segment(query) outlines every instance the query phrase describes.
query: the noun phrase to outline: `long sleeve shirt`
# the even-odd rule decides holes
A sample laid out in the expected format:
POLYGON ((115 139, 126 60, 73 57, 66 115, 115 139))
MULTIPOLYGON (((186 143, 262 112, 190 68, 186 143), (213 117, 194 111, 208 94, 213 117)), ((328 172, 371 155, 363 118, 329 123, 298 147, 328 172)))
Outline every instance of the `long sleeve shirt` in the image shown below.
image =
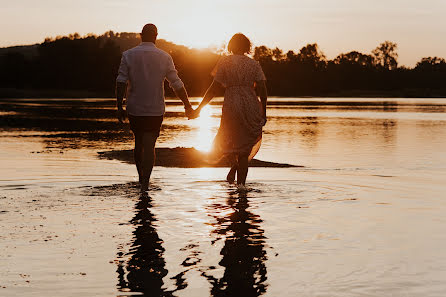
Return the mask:
POLYGON ((121 61, 117 78, 117 82, 128 83, 127 96, 127 111, 130 115, 137 116, 157 116, 164 115, 165 110, 164 91, 164 80, 167 79, 174 90, 180 89, 184 86, 176 70, 171 56, 167 53, 157 48, 153 42, 142 42, 141 44, 124 52, 121 61))

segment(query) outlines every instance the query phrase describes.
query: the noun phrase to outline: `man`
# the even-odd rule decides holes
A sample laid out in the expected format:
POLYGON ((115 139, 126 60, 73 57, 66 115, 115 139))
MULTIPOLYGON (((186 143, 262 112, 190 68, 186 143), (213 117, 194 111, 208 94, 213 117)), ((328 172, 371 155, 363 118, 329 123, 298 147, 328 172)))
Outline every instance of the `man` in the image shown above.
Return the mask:
POLYGON ((191 116, 193 112, 183 82, 179 78, 172 59, 170 55, 156 47, 157 29, 154 24, 146 24, 143 28, 141 34, 142 43, 135 47, 123 53, 117 79, 116 88, 118 115, 118 120, 122 123, 125 118, 125 113, 123 109, 123 99, 127 91, 127 111, 131 129, 135 137, 134 157, 139 177, 140 186, 143 192, 147 191, 151 174, 155 159, 155 144, 159 134, 165 111, 164 90, 164 80, 167 79, 177 95, 183 102, 187 116, 191 116))

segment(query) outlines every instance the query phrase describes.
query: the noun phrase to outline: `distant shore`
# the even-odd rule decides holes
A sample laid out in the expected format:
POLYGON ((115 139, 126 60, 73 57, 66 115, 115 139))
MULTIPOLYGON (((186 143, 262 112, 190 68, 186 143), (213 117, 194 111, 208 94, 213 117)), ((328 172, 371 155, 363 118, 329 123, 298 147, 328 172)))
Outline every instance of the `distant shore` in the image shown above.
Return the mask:
MULTIPOLYGON (((403 89, 405 90, 389 91, 378 91, 356 90, 329 93, 311 94, 299 94, 286 96, 281 94, 270 94, 270 96, 274 96, 286 98, 309 98, 313 97, 324 98, 446 98, 446 90, 416 89, 403 89)), ((38 98, 54 99, 65 98, 63 99, 106 98, 113 98, 114 94, 107 94, 99 92, 85 90, 68 90, 46 89, 41 90, 31 89, 0 88, 0 99, 40 99, 38 98)), ((193 97, 199 97, 204 94, 188 94, 193 97)))

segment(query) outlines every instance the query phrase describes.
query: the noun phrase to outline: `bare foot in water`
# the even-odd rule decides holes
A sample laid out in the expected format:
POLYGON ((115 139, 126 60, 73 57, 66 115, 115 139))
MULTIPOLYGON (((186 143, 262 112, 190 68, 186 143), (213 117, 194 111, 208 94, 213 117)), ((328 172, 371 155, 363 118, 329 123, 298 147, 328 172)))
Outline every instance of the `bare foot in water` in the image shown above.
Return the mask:
POLYGON ((250 189, 245 186, 244 184, 237 184, 237 192, 241 194, 246 194, 250 189))
POLYGON ((141 187, 141 193, 147 192, 149 189, 149 182, 147 181, 143 181, 140 183, 141 187))

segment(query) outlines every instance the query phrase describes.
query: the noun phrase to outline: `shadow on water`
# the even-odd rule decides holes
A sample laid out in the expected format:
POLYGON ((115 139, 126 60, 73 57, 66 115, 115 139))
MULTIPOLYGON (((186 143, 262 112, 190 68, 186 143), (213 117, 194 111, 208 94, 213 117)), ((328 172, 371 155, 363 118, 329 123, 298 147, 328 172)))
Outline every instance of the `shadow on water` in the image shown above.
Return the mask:
POLYGON ((231 194, 226 201, 226 205, 218 204, 209 205, 208 210, 210 214, 216 221, 214 224, 215 228, 212 232, 212 236, 216 237, 214 242, 224 238, 224 245, 220 253, 222 257, 219 263, 220 266, 224 267, 224 272, 222 277, 216 277, 209 273, 212 270, 202 271, 202 275, 208 280, 211 285, 211 296, 259 296, 265 293, 267 288, 267 271, 265 263, 267 259, 265 248, 265 241, 264 230, 259 226, 263 222, 260 217, 249 210, 250 204, 246 196, 237 197, 231 194))
POLYGON ((130 250, 127 254, 122 251, 118 252, 118 256, 119 262, 117 271, 118 273, 118 289, 123 292, 139 292, 146 296, 174 296, 171 291, 165 290, 163 279, 168 273, 165 260, 163 256, 165 250, 162 245, 163 241, 159 236, 155 227, 156 218, 151 211, 152 205, 151 197, 145 195, 141 195, 135 206, 135 215, 129 222, 136 227, 133 233, 133 239, 130 245, 130 250))

